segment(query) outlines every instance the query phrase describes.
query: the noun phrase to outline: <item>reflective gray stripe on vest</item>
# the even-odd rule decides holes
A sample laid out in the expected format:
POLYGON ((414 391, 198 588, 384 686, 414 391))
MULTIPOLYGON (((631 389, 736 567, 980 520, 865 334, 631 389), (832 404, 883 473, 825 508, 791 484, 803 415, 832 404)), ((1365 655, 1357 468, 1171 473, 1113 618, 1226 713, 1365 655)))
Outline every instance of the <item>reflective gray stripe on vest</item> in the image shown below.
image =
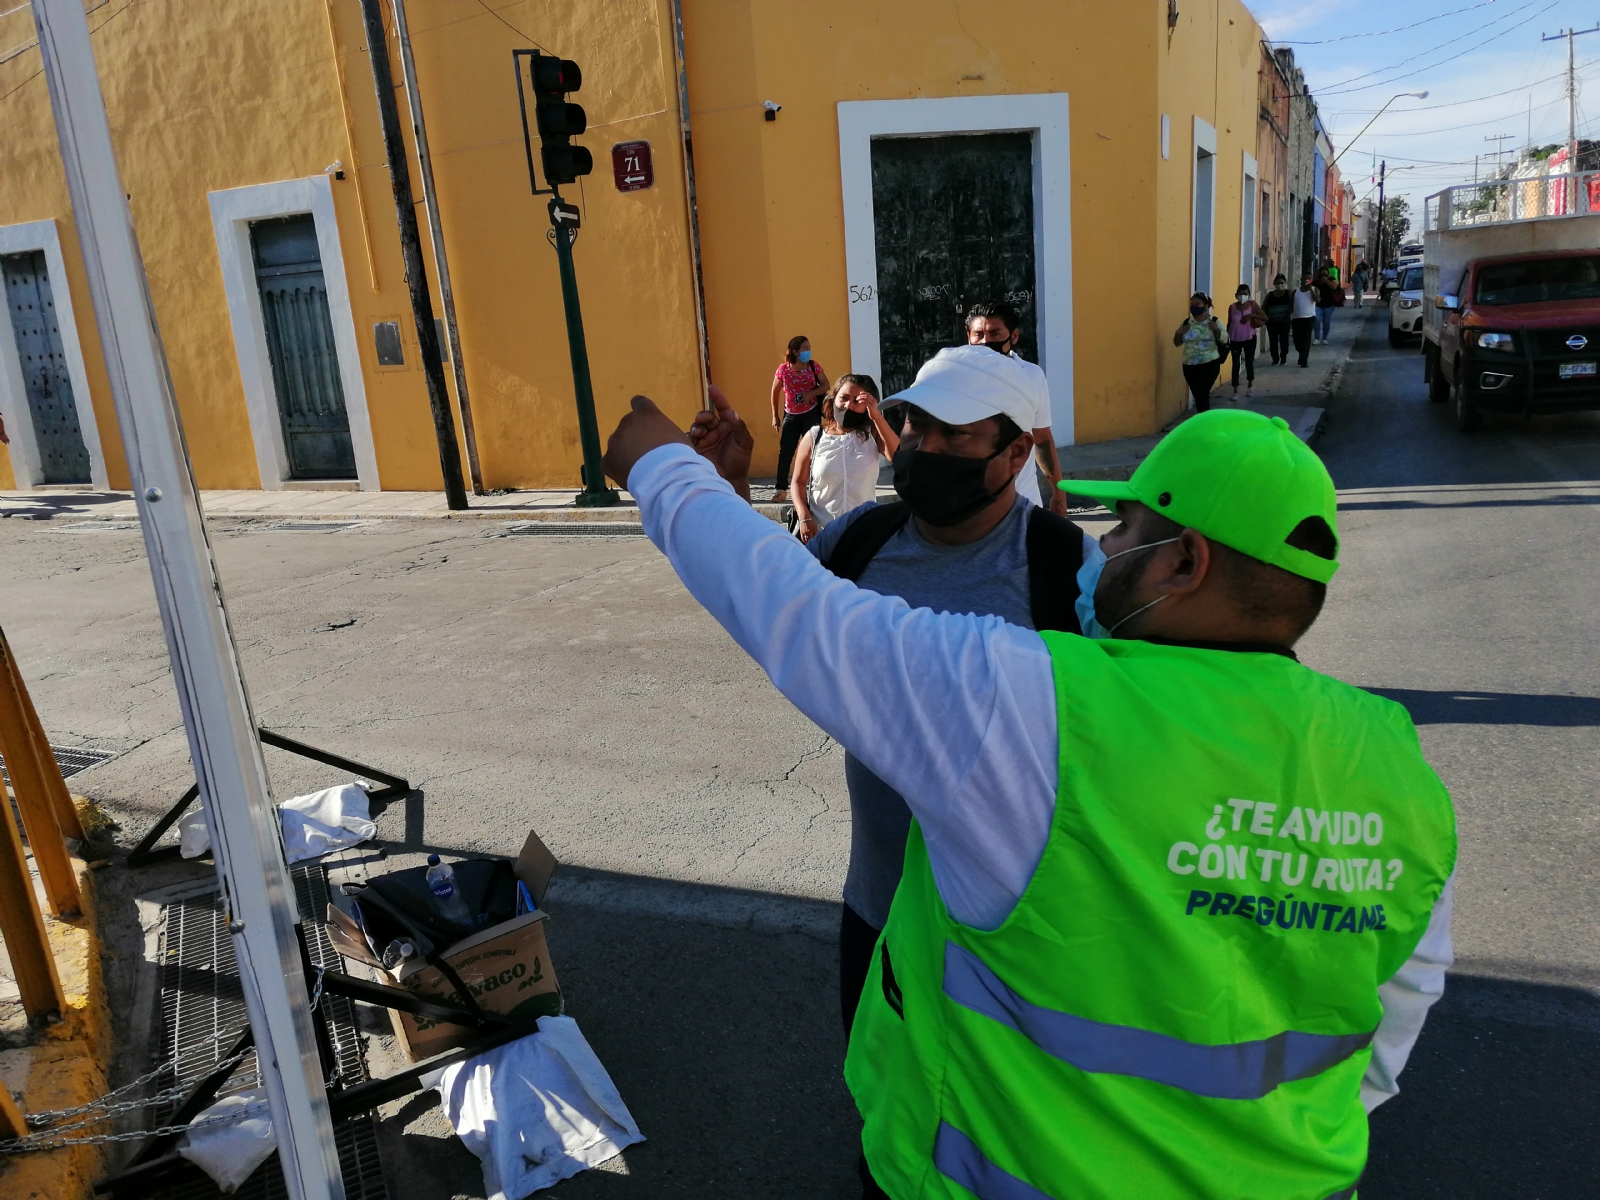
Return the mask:
POLYGON ((1314 1076, 1348 1059, 1368 1045, 1374 1034, 1324 1035, 1287 1031, 1263 1040, 1220 1045, 1197 1044, 1134 1027, 1102 1023, 1026 1002, 973 953, 947 940, 943 991, 956 1003, 1018 1031, 1046 1053, 1086 1072, 1135 1076, 1212 1098, 1253 1100, 1264 1097, 1284 1083, 1314 1076))
POLYGON ((941 1121, 934 1147, 933 1164, 943 1175, 970 1191, 981 1200, 1055 1200, 1049 1194, 1008 1173, 988 1160, 969 1137, 948 1123, 941 1121))

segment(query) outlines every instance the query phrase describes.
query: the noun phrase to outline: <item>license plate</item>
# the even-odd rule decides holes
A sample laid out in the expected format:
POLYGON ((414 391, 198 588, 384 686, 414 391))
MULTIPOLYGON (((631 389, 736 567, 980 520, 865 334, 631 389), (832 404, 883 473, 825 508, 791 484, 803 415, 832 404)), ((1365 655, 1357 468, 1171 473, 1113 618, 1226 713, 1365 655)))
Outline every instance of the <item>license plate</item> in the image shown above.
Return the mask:
POLYGON ((1570 362, 1560 364, 1558 371, 1560 379, 1567 379, 1585 377, 1594 377, 1597 373, 1597 364, 1593 362, 1570 362))

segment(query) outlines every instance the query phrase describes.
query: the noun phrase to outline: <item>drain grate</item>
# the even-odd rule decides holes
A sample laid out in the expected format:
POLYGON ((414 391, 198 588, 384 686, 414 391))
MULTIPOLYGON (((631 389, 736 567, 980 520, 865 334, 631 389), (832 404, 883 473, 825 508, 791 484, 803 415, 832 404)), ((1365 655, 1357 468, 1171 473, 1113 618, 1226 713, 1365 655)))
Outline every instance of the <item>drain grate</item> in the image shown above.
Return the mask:
POLYGON ((140 526, 139 521, 99 520, 87 520, 55 525, 56 529, 71 531, 93 531, 97 532, 138 530, 140 526))
MULTIPOLYGON (((247 1022, 232 940, 226 929, 219 895, 209 894, 172 902, 165 906, 160 963, 162 1054, 176 1063, 176 1082, 190 1084, 212 1070, 247 1022)), ((348 1200, 387 1200, 374 1119, 370 1114, 336 1125, 335 1138, 348 1200)), ((353 1002, 343 997, 324 996, 317 1012, 329 1035, 338 1076, 349 1085, 369 1078, 353 1002)), ((342 960, 332 946, 319 919, 328 902, 325 870, 313 863, 291 872, 313 962, 320 967, 342 968, 342 960)), ((234 1194, 244 1200, 287 1200, 280 1166, 274 1156, 234 1194)), ((209 1200, 222 1194, 207 1180, 197 1180, 156 1194, 156 1200, 209 1200)), ((257 1085, 255 1060, 251 1054, 240 1063, 219 1096, 257 1085)), ((157 1125, 178 1107, 176 1101, 146 1116, 157 1125)))
POLYGON ((509 525, 489 532, 487 536, 495 537, 518 536, 612 537, 619 536, 644 536, 642 524, 635 522, 575 522, 533 521, 509 525))
MULTIPOLYGON (((115 757, 116 752, 95 750, 84 748, 56 746, 50 747, 64 779, 79 772, 115 757)), ((9 786, 10 779, 2 760, 0 760, 0 778, 9 786)))

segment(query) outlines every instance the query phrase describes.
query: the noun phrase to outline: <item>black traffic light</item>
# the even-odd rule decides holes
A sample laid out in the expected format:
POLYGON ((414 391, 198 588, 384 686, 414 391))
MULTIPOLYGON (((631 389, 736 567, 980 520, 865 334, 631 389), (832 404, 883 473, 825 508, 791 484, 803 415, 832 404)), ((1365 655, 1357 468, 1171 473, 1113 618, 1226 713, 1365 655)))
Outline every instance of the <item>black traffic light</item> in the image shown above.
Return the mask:
POLYGON ((532 62, 536 123, 541 143, 541 158, 546 180, 551 185, 571 183, 593 171, 593 158, 587 147, 570 145, 570 138, 583 134, 586 129, 586 115, 582 106, 566 101, 566 94, 581 89, 581 70, 574 61, 538 54, 532 62))

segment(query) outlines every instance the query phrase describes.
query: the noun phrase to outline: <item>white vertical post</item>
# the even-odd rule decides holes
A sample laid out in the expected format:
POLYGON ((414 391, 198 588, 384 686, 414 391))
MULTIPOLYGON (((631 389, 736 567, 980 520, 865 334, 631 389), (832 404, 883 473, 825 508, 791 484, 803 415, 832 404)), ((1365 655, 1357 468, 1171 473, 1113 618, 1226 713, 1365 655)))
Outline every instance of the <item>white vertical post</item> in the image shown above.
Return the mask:
POLYGON ((258 738, 209 545, 130 213, 119 178, 82 0, 34 0, 33 10, 80 244, 188 740, 199 784, 263 1082, 267 1089, 284 1178, 292 1200, 343 1200, 344 1194, 295 926, 297 914, 258 738))

